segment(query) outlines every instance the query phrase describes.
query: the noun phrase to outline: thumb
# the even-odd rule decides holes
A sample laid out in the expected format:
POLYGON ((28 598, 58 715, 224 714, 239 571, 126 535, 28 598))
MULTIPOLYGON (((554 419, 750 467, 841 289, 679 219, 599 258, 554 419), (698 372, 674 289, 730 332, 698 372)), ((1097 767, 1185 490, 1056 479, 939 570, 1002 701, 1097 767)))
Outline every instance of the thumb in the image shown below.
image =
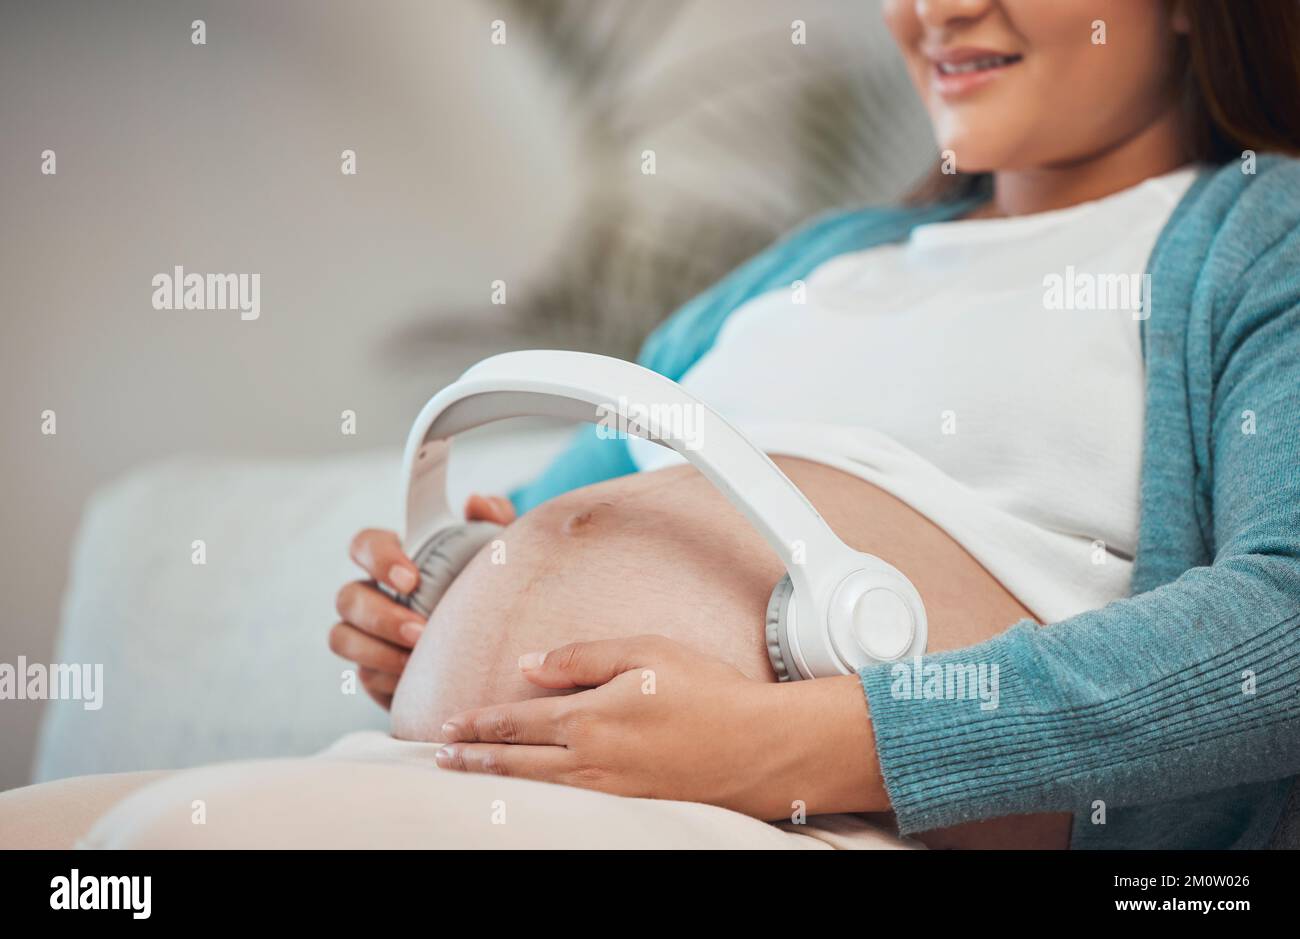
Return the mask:
POLYGON ((529 653, 520 657, 518 666, 527 680, 541 687, 552 689, 567 689, 581 687, 596 687, 607 683, 624 672, 640 668, 661 657, 660 637, 647 636, 635 638, 572 643, 545 653, 529 653))

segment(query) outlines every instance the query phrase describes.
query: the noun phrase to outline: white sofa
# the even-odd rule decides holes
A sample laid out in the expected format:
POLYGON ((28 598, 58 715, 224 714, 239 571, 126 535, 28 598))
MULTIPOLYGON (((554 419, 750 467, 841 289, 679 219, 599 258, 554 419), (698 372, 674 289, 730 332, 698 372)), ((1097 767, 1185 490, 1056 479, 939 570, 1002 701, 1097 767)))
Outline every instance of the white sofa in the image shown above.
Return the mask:
MULTIPOLYGON (((310 754, 350 730, 387 727, 386 715, 363 692, 344 694, 345 668, 326 646, 336 590, 359 573, 347 557, 348 541, 363 526, 400 528, 399 449, 326 458, 271 462, 174 460, 133 473, 97 493, 87 508, 76 544, 56 656, 58 662, 103 664, 103 708, 87 711, 80 702, 48 702, 33 773, 36 782, 80 774, 191 766, 212 761, 310 754), (204 541, 206 564, 193 564, 194 541, 204 541)), ((568 428, 515 426, 513 434, 478 432, 453 459, 452 490, 502 492, 535 472, 566 442, 568 428)))

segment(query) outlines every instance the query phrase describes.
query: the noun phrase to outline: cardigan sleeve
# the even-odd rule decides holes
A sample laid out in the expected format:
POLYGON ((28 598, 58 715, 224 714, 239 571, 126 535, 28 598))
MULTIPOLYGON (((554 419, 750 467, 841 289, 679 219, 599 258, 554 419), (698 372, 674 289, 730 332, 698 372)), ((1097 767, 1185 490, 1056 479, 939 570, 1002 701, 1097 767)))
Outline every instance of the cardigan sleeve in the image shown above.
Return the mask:
MULTIPOLYGON (((1195 479, 1160 480, 1157 485, 1205 487, 1209 518, 1202 518, 1213 563, 1191 569, 1169 584, 1042 628, 1028 619, 983 644, 901 665, 877 665, 860 670, 885 783, 903 833, 1011 814, 1056 811, 1090 814, 1099 801, 1114 807, 1162 802, 1300 774, 1300 233, 1293 228, 1241 267, 1235 280, 1221 277, 1214 335, 1202 357, 1208 391, 1189 404, 1207 429, 1195 479), (988 676, 986 699, 943 695, 943 683, 973 666, 988 676)), ((1240 255, 1240 244, 1225 238, 1224 249, 1240 255)), ((1171 436, 1168 446, 1187 446, 1171 436)))

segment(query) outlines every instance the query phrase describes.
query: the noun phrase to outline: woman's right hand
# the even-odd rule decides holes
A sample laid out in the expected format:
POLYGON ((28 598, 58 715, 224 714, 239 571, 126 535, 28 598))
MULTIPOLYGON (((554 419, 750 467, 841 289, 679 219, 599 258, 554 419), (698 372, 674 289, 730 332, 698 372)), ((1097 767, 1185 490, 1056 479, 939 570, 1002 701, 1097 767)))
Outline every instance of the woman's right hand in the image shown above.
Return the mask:
MULTIPOLYGON (((339 592, 336 599, 336 609, 341 619, 329 632, 329 645, 332 652, 358 665, 358 677, 369 695, 387 710, 410 653, 426 624, 418 613, 396 602, 378 588, 381 582, 400 594, 409 594, 418 586, 419 574, 415 564, 404 554, 399 537, 392 531, 368 529, 353 537, 349 556, 374 579, 349 582, 339 592)), ((489 521, 506 526, 516 518, 513 507, 507 498, 474 494, 467 501, 465 516, 470 521, 489 521)))

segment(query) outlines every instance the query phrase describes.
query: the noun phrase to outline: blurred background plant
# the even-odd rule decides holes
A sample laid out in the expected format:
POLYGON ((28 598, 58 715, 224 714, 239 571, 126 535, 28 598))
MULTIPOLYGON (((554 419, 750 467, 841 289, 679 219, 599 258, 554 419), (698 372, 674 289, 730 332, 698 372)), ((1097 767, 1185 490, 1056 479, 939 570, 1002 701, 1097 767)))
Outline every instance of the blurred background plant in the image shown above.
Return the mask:
MULTIPOLYGON (((809 43, 794 43, 794 23, 805 4, 786 3, 790 17, 710 22, 710 0, 505 0, 495 4, 515 37, 521 32, 544 52, 548 69, 574 122, 584 191, 568 237, 558 241, 542 274, 509 295, 516 345, 545 344, 633 358, 643 338, 669 313, 799 223, 831 207, 894 201, 927 165, 915 157, 927 147, 928 125, 892 46, 877 25, 868 20, 857 30, 825 17, 805 22, 809 43), (654 150, 659 173, 641 173, 643 150, 654 150)), ((435 326, 413 328, 397 338, 397 346, 415 358, 448 336, 445 317, 435 326)), ((451 318, 472 332, 483 311, 467 308, 451 318)), ((875 4, 855 5, 869 18, 879 15, 875 4)))

